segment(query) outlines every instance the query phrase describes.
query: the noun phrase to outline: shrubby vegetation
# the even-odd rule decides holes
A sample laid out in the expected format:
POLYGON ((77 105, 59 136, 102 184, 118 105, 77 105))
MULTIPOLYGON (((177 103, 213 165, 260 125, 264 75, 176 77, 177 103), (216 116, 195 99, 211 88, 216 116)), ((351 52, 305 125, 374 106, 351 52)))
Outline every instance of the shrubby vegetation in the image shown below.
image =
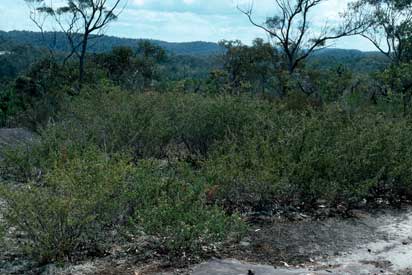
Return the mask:
POLYGON ((27 184, 17 189, 11 187, 3 186, 1 190, 2 199, 6 202, 8 211, 4 214, 4 219, 9 226, 13 226, 20 234, 24 234, 23 247, 27 252, 43 262, 66 259, 71 256, 74 251, 88 248, 90 252, 96 250, 97 240, 104 240, 106 231, 111 226, 118 223, 122 213, 127 206, 126 201, 122 192, 126 192, 130 186, 130 174, 131 166, 125 161, 114 158, 109 160, 104 154, 95 149, 90 148, 83 152, 73 152, 72 157, 62 152, 45 174, 41 181, 33 179, 27 184))
POLYGON ((218 192, 216 199, 228 206, 242 208, 247 207, 270 210, 280 203, 310 208, 321 200, 335 205, 342 204, 353 206, 365 200, 370 202, 378 198, 390 197, 391 201, 395 202, 410 194, 410 180, 404 167, 410 167, 407 137, 410 131, 407 120, 389 117, 373 111, 349 114, 337 106, 332 106, 323 112, 309 111, 301 113, 286 111, 279 113, 268 113, 257 122, 258 127, 250 127, 242 137, 233 136, 222 142, 205 165, 207 174, 216 185, 218 192))
MULTIPOLYGON (((239 216, 255 211, 268 213, 292 205, 308 211, 321 200, 332 207, 344 204, 347 209, 382 199, 395 204, 410 198, 410 121, 409 111, 397 85, 403 85, 402 78, 392 84, 394 72, 390 69, 374 77, 388 91, 386 95, 379 90, 373 94, 368 85, 345 69, 339 68, 333 71, 311 71, 311 88, 322 93, 305 94, 289 79, 288 94, 281 96, 270 91, 240 90, 230 80, 230 67, 223 67, 221 82, 211 86, 210 80, 200 80, 201 89, 194 93, 170 84, 174 88, 167 91, 160 85, 141 86, 128 90, 119 86, 118 78, 104 65, 88 70, 87 81, 80 91, 76 90, 75 68, 67 65, 63 69, 51 61, 43 61, 15 81, 9 89, 14 97, 14 112, 9 122, 32 127, 40 134, 40 141, 32 145, 3 152, 1 199, 6 202, 3 225, 6 235, 15 234, 21 237, 20 245, 25 253, 42 262, 68 260, 93 255, 102 255, 111 243, 119 242, 122 236, 147 234, 154 237, 151 244, 160 252, 177 258, 185 253, 202 254, 208 246, 240 236, 246 226, 239 216)), ((251 75, 243 83, 261 83, 251 75)))
MULTIPOLYGON (((241 236, 247 226, 241 216, 256 212, 268 214, 290 207, 310 212, 319 203, 344 211, 381 201, 394 205, 412 200, 411 95, 411 64, 407 53, 395 60, 376 53, 367 55, 335 53, 332 59, 327 50, 311 53, 333 38, 332 33, 318 41, 305 36, 305 45, 312 45, 312 52, 303 51, 303 45, 285 43, 282 49, 258 38, 250 47, 238 41, 222 41, 219 46, 213 45, 215 56, 175 56, 148 41, 142 41, 132 47, 115 47, 108 51, 99 48, 83 57, 84 67, 80 69, 78 60, 67 57, 65 45, 57 45, 61 52, 39 50, 38 60, 30 65, 12 56, 24 56, 24 52, 2 40, 0 46, 11 53, 0 57, 15 66, 0 66, 3 75, 0 80, 0 125, 6 127, 28 127, 40 136, 33 143, 14 148, 1 148, 0 222, 1 236, 17 240, 20 249, 41 263, 79 259, 83 257, 104 255, 110 245, 146 236, 159 253, 176 258, 186 255, 200 255, 241 236)), ((361 32, 362 22, 350 22, 337 35, 361 32)), ((374 5, 369 1, 359 1, 351 12, 359 13, 364 6, 374 5)), ((275 17, 265 22, 271 32, 277 32, 275 17)), ((401 23, 402 40, 408 37, 408 28, 401 23)), ((369 21, 380 28, 388 22, 369 21)), ((114 38, 106 43, 119 46, 114 38)), ((206 50, 196 44, 195 52, 206 50)), ((296 8, 298 14, 311 11, 296 8)))
POLYGON ((341 204, 353 207, 365 200, 387 199, 394 204, 410 197, 410 168, 412 164, 410 148, 410 119, 400 114, 385 113, 373 108, 352 111, 340 103, 331 104, 320 109, 302 105, 300 109, 290 109, 286 101, 270 102, 249 97, 159 93, 141 94, 131 93, 108 87, 100 87, 99 92, 85 91, 71 102, 58 122, 49 124, 41 133, 41 143, 6 154, 5 166, 8 176, 24 184, 16 189, 13 184, 3 186, 1 194, 9 208, 4 220, 28 236, 24 248, 44 261, 62 259, 81 249, 96 250, 111 228, 124 227, 133 232, 134 228, 159 237, 159 245, 171 254, 198 250, 203 244, 221 240, 231 232, 241 232, 241 221, 225 212, 270 211, 279 206, 294 205, 308 209, 321 200, 333 206, 341 204))
MULTIPOLYGON (((94 134, 91 132, 80 133, 73 121, 47 127, 41 135, 42 141, 29 148, 23 147, 6 152, 5 168, 9 179, 13 179, 13 183, 3 185, 0 190, 0 196, 7 206, 3 216, 6 228, 14 228, 14 232, 22 237, 21 245, 25 252, 44 263, 51 261, 73 259, 89 255, 102 255, 111 243, 119 239, 122 231, 137 236, 143 232, 158 237, 153 245, 168 255, 180 257, 185 252, 194 254, 202 252, 202 247, 206 247, 216 242, 223 241, 229 236, 235 237, 243 231, 242 221, 235 215, 228 215, 219 207, 207 204, 205 197, 206 183, 196 178, 193 171, 179 162, 167 162, 152 158, 136 160, 127 148, 110 153, 104 151, 104 142, 98 146, 86 137, 94 134), (68 143, 64 133, 72 134, 72 143, 68 143), (113 230, 117 230, 117 238, 112 237, 113 230), (16 186, 15 181, 21 182, 22 185, 16 186), (79 135, 84 135, 82 139, 76 140, 79 135)), ((114 135, 121 136, 122 132, 115 132, 114 135)))

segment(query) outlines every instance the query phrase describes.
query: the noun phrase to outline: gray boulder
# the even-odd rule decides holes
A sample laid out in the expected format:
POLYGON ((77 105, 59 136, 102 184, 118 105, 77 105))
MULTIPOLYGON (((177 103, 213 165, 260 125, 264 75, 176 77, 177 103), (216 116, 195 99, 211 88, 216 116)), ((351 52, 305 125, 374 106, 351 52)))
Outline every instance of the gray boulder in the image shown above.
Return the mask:
POLYGON ((21 128, 0 128, 0 161, 2 158, 2 151, 6 148, 17 146, 22 144, 29 143, 33 142, 36 138, 34 134, 28 130, 21 128))

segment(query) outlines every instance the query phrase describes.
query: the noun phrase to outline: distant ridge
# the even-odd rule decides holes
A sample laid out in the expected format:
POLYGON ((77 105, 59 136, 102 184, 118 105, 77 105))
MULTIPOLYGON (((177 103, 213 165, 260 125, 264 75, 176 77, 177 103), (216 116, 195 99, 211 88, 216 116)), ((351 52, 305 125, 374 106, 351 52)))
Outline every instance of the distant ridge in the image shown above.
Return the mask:
MULTIPOLYGON (((359 50, 355 50, 332 48, 327 48, 315 52, 308 60, 308 65, 318 69, 332 69, 342 64, 352 71, 365 72, 371 72, 379 70, 386 67, 388 62, 384 55, 378 52, 363 52, 359 50)), ((9 31, 11 32, 0 31, 0 45, 4 42, 16 45, 30 45, 36 48, 44 48, 49 47, 55 50, 64 52, 69 50, 67 40, 64 34, 60 32, 56 33, 53 32, 45 33, 45 39, 43 39, 42 34, 38 32, 26 31, 9 31)), ((170 54, 178 56, 187 56, 191 58, 202 59, 208 59, 209 56, 223 53, 225 51, 217 43, 200 41, 190 42, 169 42, 147 39, 157 45, 162 47, 170 54)), ((90 42, 89 52, 99 53, 111 51, 113 47, 125 46, 135 48, 142 39, 121 38, 112 36, 103 36, 99 37, 93 37, 90 42)), ((7 51, 7 48, 0 48, 0 51, 7 51)))
MULTIPOLYGON (((55 50, 62 51, 68 51, 67 41, 63 32, 45 32, 45 40, 43 40, 41 33, 29 31, 8 31, 10 32, 0 31, 0 40, 12 42, 16 44, 29 44, 36 47, 47 47, 52 46, 55 50)), ((170 53, 177 55, 207 55, 216 54, 221 52, 221 48, 217 43, 200 41, 176 43, 147 39, 157 45, 162 47, 170 53)), ((122 46, 137 47, 139 41, 144 40, 144 39, 121 38, 112 36, 102 36, 100 37, 95 37, 92 39, 89 47, 89 51, 99 53, 109 51, 114 47, 122 46)))

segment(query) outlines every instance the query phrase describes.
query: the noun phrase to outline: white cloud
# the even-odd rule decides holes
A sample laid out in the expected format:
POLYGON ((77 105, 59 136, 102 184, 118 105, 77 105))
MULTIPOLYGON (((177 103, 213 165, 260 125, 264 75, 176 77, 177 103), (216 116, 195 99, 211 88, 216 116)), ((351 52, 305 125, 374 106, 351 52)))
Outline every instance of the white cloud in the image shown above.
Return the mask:
MULTIPOLYGON (((113 23, 108 30, 108 34, 117 36, 139 38, 150 38, 169 41, 192 41, 196 40, 211 41, 239 39, 246 43, 250 43, 255 37, 267 38, 265 33, 251 25, 245 16, 238 11, 236 5, 247 7, 251 0, 129 0, 128 6, 120 16, 119 20, 113 23)), ((7 30, 20 29, 37 30, 28 18, 29 11, 23 0, 0 0, 0 30, 7 30)), ((339 12, 343 10, 349 0, 326 0, 316 9, 311 18, 314 26, 322 26, 326 20, 333 22, 339 19, 339 12)), ((276 12, 273 0, 255 0, 255 17, 257 22, 263 22, 267 16, 271 16, 276 12)), ((367 50, 373 50, 372 46, 361 39, 355 38, 348 38, 336 43, 335 47, 356 48, 367 50)))
POLYGON ((134 4, 138 6, 142 6, 146 3, 145 2, 144 0, 133 0, 133 4, 134 4))

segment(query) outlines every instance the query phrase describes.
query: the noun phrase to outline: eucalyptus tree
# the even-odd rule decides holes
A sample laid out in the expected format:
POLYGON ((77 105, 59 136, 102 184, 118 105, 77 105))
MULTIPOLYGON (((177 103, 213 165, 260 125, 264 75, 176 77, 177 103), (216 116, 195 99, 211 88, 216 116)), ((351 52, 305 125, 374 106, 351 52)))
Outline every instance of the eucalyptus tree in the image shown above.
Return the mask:
POLYGON ((264 94, 270 81, 276 74, 280 62, 278 52, 270 43, 266 42, 262 39, 259 38, 254 40, 252 46, 248 46, 241 43, 241 41, 228 41, 224 40, 219 42, 220 46, 225 49, 222 59, 223 65, 223 70, 227 73, 228 83, 231 89, 234 91, 240 92, 242 84, 247 84, 254 88, 255 92, 260 92, 264 94))
POLYGON ((412 97, 412 83, 410 79, 411 74, 412 48, 412 0, 357 0, 349 4, 350 15, 357 18, 359 14, 363 14, 364 18, 368 21, 371 27, 366 30, 361 35, 368 40, 384 55, 390 60, 390 66, 379 75, 377 81, 380 95, 387 97, 390 95, 395 96, 399 96, 403 105, 403 111, 405 115, 410 108, 412 97))
POLYGON ((315 26, 311 20, 311 15, 320 4, 328 0, 275 0, 274 5, 276 10, 276 14, 269 18, 262 24, 257 23, 253 17, 253 1, 248 9, 239 8, 240 11, 247 16, 250 22, 255 26, 263 30, 274 40, 276 47, 280 47, 280 51, 283 55, 288 73, 293 74, 300 64, 304 62, 314 51, 324 48, 328 42, 344 37, 358 34, 363 32, 366 26, 365 21, 352 17, 347 18, 337 25, 330 25, 325 21, 325 26, 315 26))
POLYGON ((32 21, 43 31, 44 25, 47 19, 51 18, 60 31, 64 32, 67 38, 70 50, 65 60, 66 61, 73 56, 77 57, 79 61, 79 84, 83 82, 85 74, 85 65, 86 55, 90 39, 104 33, 110 23, 117 19, 122 8, 121 5, 122 0, 65 0, 62 5, 53 4, 53 1, 41 0, 24 0, 32 7, 31 16, 32 21))
POLYGON ((391 60, 395 64, 412 60, 412 50, 411 46, 412 32, 412 0, 358 0, 349 4, 349 6, 352 16, 357 17, 362 14, 371 27, 365 30, 361 35, 370 41, 377 49, 391 60))

